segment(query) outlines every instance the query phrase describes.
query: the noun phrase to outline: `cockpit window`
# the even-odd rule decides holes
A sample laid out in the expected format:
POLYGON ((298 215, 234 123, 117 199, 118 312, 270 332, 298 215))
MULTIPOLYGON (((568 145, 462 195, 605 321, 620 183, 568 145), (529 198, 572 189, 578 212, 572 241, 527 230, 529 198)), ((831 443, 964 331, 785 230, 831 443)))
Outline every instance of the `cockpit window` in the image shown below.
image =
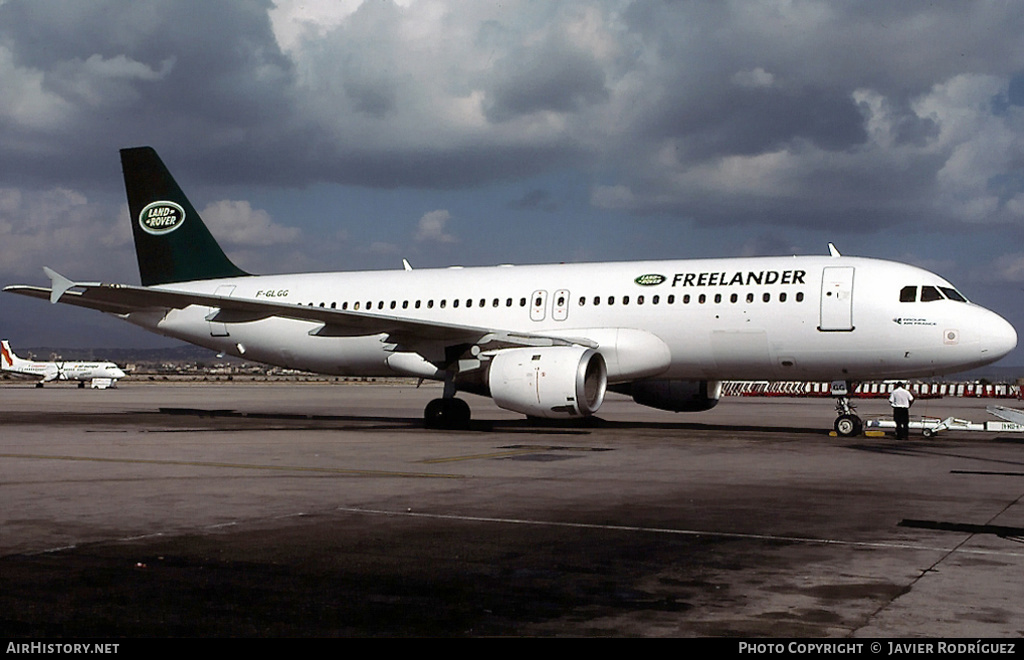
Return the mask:
POLYGON ((966 298, 956 290, 950 287, 940 287, 941 290, 945 295, 948 299, 959 302, 967 302, 966 298))
POLYGON ((917 301, 917 293, 920 288, 920 302, 929 302, 946 299, 958 302, 968 302, 964 296, 952 287, 925 285, 920 287, 915 286, 905 286, 900 291, 900 302, 907 303, 912 303, 917 301))

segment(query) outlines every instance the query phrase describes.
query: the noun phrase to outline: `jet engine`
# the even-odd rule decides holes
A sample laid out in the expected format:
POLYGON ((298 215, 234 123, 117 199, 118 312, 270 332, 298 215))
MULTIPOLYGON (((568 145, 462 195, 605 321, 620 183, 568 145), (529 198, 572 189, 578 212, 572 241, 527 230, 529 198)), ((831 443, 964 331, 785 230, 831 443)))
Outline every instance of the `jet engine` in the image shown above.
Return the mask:
POLYGON ((587 416, 596 412, 602 405, 607 385, 607 367, 601 354, 592 349, 573 346, 503 349, 492 357, 488 374, 488 384, 491 397, 499 407, 535 417, 552 418, 565 418, 587 416))
POLYGON ((676 412, 697 412, 709 410, 717 404, 721 394, 721 381, 695 381, 672 379, 658 379, 637 381, 615 390, 631 395, 636 403, 649 407, 676 412))

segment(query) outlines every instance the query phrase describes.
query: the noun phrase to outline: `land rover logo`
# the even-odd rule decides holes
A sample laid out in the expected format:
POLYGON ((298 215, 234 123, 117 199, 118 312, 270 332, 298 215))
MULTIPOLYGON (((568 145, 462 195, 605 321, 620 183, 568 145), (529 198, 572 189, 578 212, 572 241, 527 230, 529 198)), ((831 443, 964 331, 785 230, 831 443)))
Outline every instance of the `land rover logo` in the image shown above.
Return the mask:
POLYGON ((665 276, 658 274, 645 274, 635 278, 635 283, 641 286, 654 286, 662 283, 667 279, 665 276))
POLYGON ((146 232, 153 235, 162 235, 173 231, 181 226, 185 219, 185 211, 180 205, 167 201, 158 201, 144 207, 139 216, 140 227, 146 232))

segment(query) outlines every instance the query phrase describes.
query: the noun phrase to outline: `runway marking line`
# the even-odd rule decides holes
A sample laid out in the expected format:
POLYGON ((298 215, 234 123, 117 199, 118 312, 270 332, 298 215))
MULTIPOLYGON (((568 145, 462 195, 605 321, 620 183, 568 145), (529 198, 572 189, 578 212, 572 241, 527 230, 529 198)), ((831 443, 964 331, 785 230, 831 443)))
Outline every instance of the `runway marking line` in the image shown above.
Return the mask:
MULTIPOLYGON (((346 507, 337 507, 337 511, 352 513, 374 515, 415 517, 466 522, 479 522, 520 525, 526 525, 648 533, 700 537, 709 537, 787 542, 822 545, 836 545, 867 548, 914 550, 942 552, 948 553, 952 550, 948 547, 938 547, 898 542, 872 542, 748 533, 720 532, 609 524, 603 524, 473 516, 383 510, 346 507)), ((977 549, 958 547, 954 550, 959 553, 1016 557, 1024 557, 1024 552, 977 549)))
POLYGON ((0 458, 18 458, 52 460, 116 463, 208 467, 296 472, 317 472, 321 473, 379 477, 425 478, 456 479, 463 479, 465 475, 354 469, 319 467, 262 465, 252 464, 152 459, 135 459, 59 455, 21 454, 5 454, 0 454, 0 458))

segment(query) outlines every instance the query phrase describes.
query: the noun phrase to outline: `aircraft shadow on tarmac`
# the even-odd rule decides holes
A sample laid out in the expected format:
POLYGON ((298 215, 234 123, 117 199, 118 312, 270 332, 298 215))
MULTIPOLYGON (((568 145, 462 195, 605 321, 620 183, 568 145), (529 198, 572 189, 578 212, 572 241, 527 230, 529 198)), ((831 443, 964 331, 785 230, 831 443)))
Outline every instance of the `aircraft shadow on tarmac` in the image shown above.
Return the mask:
MULTIPOLYGON (((716 425, 703 423, 685 422, 611 421, 594 416, 578 420, 552 420, 537 418, 498 420, 477 419, 470 421, 467 427, 457 430, 472 432, 512 432, 558 434, 586 434, 599 429, 624 430, 643 430, 748 433, 780 433, 822 436, 828 433, 822 428, 773 427, 727 424, 716 425)), ((162 414, 217 418, 237 418, 273 421, 337 422, 382 425, 394 429, 424 429, 424 423, 420 418, 362 415, 334 415, 263 412, 246 412, 224 409, 175 408, 163 407, 158 410, 162 414)))

